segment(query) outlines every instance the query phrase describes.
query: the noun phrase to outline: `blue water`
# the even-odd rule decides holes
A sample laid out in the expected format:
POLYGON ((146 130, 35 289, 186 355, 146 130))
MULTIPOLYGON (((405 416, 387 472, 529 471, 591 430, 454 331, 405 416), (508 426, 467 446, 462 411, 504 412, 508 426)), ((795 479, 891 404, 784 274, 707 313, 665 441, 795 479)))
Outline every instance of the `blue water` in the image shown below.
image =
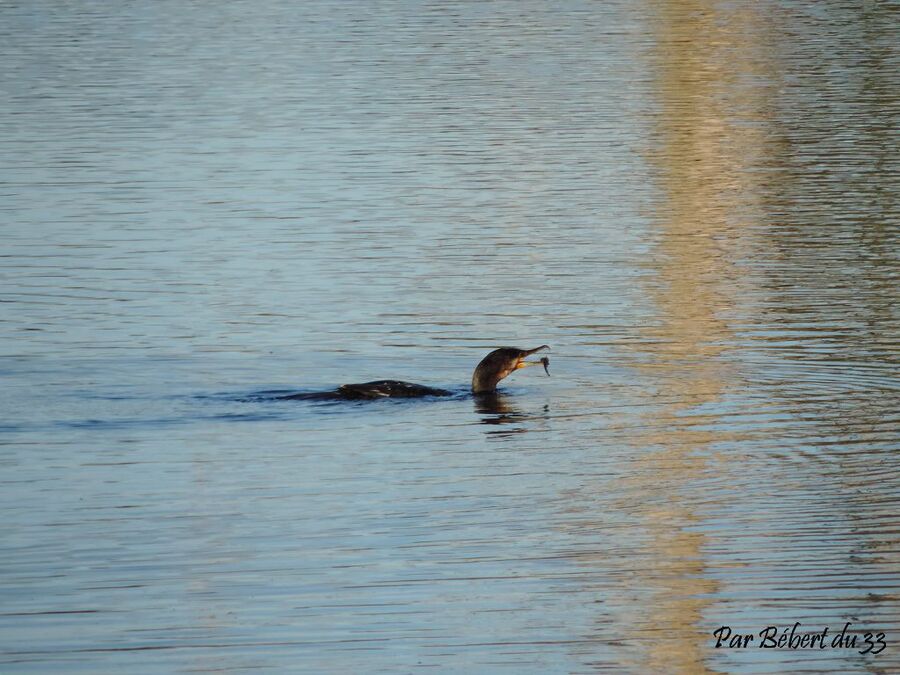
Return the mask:
POLYGON ((333 3, 36 1, 0 4, 0 486, 0 671, 13 673, 310 672, 890 672, 900 668, 898 311, 898 28, 887 4, 644 2, 333 3), (512 374, 490 405, 466 394, 473 366, 494 347, 551 345, 551 378, 536 367, 512 374), (386 377, 454 390, 447 399, 359 402, 276 400, 271 392, 313 392, 386 377), (885 651, 759 649, 759 630, 797 623, 807 632, 885 633, 885 651), (715 648, 714 630, 724 625, 758 637, 747 650, 715 648))

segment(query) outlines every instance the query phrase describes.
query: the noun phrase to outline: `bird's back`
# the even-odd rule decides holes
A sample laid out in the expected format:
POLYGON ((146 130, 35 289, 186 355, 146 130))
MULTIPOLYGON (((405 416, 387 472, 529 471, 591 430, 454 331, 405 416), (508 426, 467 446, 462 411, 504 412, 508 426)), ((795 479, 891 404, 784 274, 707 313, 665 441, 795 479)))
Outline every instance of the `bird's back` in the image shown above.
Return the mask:
POLYGON ((429 396, 446 396, 452 393, 448 391, 407 382, 392 380, 381 380, 355 384, 345 384, 340 386, 337 391, 339 397, 351 400, 362 400, 384 398, 409 398, 429 396))

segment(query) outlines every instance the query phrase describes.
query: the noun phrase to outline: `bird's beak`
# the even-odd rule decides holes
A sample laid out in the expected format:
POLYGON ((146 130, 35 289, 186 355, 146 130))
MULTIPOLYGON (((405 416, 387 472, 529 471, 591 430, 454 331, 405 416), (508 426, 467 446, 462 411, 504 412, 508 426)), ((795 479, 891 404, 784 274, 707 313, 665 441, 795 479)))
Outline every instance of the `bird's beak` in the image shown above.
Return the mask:
POLYGON ((542 350, 548 350, 551 348, 547 345, 540 345, 542 346, 529 350, 525 350, 519 358, 515 366, 516 370, 532 366, 543 365, 546 373, 549 375, 548 365, 550 360, 544 357, 537 361, 525 361, 525 358, 530 355, 542 350))

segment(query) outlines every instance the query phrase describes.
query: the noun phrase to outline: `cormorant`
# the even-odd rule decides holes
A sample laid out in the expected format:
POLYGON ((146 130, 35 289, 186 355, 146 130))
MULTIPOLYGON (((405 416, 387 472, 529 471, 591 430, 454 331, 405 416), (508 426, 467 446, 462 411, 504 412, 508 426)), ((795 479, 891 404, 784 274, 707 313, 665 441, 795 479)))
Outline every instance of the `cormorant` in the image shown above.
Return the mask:
MULTIPOLYGON (((472 376, 471 389, 474 394, 493 394, 498 383, 513 372, 529 366, 542 365, 549 376, 549 358, 543 357, 538 361, 525 361, 526 357, 545 349, 549 349, 548 344, 532 349, 523 349, 515 347, 501 347, 491 352, 480 361, 472 376)), ((335 391, 318 394, 295 394, 281 398, 316 398, 354 400, 370 400, 389 397, 404 398, 431 396, 449 396, 455 392, 396 380, 380 380, 363 383, 342 385, 335 391)))

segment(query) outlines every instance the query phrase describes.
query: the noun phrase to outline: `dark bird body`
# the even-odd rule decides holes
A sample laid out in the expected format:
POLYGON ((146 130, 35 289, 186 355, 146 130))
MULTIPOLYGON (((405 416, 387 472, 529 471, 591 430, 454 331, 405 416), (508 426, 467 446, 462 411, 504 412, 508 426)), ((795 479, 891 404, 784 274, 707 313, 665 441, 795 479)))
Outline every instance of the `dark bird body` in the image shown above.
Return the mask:
POLYGON ((341 385, 336 392, 339 398, 350 400, 368 400, 388 397, 399 398, 409 398, 429 396, 448 396, 453 393, 450 391, 402 381, 392 380, 380 380, 365 383, 341 385))

